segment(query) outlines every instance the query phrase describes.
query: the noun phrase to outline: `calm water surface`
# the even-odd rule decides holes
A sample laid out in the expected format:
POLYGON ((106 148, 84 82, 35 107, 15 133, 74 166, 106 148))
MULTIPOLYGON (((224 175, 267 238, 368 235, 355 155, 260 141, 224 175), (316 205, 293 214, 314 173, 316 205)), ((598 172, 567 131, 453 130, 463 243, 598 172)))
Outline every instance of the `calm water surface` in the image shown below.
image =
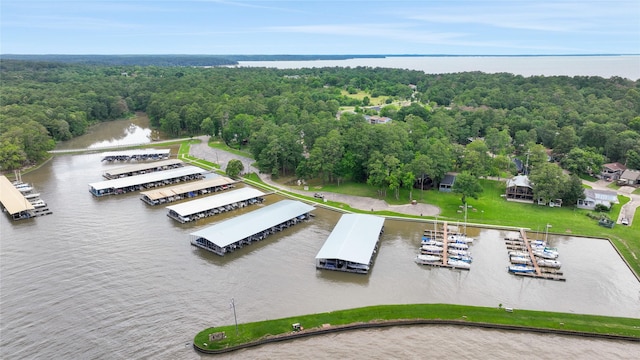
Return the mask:
MULTIPOLYGON (((416 303, 449 303, 559 311, 640 318, 640 285, 607 241, 569 237, 550 237, 551 244, 559 248, 567 282, 517 278, 506 273, 507 253, 502 238, 510 234, 504 231, 470 229, 477 240, 472 247, 474 262, 471 272, 422 267, 413 263, 422 232, 429 224, 386 220, 380 250, 369 276, 315 270, 313 259, 341 215, 317 208, 314 219, 223 258, 190 246, 187 233, 257 208, 256 206, 183 226, 167 217, 165 207, 149 207, 134 194, 95 199, 88 191, 88 183, 102 180, 101 172, 120 165, 101 164, 99 153, 69 156, 58 156, 38 170, 22 177, 35 186, 54 214, 18 223, 0 216, 0 304, 1 340, 0 359, 68 358, 73 359, 124 359, 139 358, 194 359, 202 357, 186 345, 204 327, 234 323, 229 301, 234 298, 239 323, 377 304, 416 303)), ((526 358, 631 358, 640 351, 637 344, 440 326, 373 330, 325 336, 246 350, 222 358, 424 358, 426 354, 467 358, 511 359, 515 356, 526 358)), ((110 132, 120 132, 130 124, 114 124, 110 132)), ((281 199, 271 194, 263 206, 281 199)))
POLYGON ((441 57, 437 56, 423 57, 404 57, 366 58, 339 60, 295 61, 240 61, 238 66, 255 67, 266 67, 284 69, 290 69, 320 67, 378 67, 417 70, 430 74, 453 73, 473 71, 479 71, 487 73, 500 73, 505 72, 529 77, 537 75, 552 76, 560 75, 571 76, 600 76, 606 78, 617 76, 634 80, 640 79, 640 56, 636 55, 623 56, 529 56, 519 57, 515 56, 505 57, 477 56, 441 57))

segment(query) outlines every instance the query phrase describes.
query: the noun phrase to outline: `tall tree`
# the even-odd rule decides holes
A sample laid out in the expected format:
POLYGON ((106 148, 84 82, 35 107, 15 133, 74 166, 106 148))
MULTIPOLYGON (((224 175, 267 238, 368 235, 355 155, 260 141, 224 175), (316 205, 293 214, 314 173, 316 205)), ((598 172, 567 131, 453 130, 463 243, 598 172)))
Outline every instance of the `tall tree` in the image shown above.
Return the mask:
POLYGON ((564 188, 565 176, 560 167, 553 163, 544 163, 532 170, 530 175, 530 179, 533 184, 533 190, 535 198, 541 200, 545 203, 561 198, 562 192, 564 188))
POLYGON ((461 194, 461 198, 462 204, 466 206, 467 202, 467 198, 470 197, 474 199, 478 199, 479 195, 482 193, 483 189, 479 182, 478 178, 467 171, 463 171, 463 172, 457 175, 455 181, 453 185, 452 192, 456 193, 461 194))

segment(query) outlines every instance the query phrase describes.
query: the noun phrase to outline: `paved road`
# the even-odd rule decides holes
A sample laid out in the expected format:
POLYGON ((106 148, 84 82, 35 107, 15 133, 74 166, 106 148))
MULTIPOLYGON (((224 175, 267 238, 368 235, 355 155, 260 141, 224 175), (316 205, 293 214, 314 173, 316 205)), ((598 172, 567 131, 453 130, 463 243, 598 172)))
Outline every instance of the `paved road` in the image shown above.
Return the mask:
MULTIPOLYGON (((441 210, 437 207, 432 205, 419 203, 415 205, 408 204, 404 205, 391 205, 383 200, 373 198, 333 193, 324 193, 327 200, 346 204, 355 209, 375 211, 392 211, 397 213, 413 215, 432 216, 438 215, 441 210)), ((201 143, 191 145, 189 155, 216 163, 224 170, 229 160, 236 159, 242 161, 246 173, 254 172, 260 176, 261 180, 273 187, 307 196, 313 196, 314 191, 305 191, 287 187, 273 181, 269 175, 260 173, 259 170, 251 165, 254 161, 253 159, 241 156, 222 150, 209 147, 208 144, 209 137, 205 136, 200 136, 201 143)))

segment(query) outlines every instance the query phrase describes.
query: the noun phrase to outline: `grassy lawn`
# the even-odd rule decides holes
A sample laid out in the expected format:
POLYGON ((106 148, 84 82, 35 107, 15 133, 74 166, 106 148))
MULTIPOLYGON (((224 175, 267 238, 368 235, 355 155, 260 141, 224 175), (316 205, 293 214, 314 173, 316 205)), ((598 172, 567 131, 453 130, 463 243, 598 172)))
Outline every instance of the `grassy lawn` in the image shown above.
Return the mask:
POLYGON ((230 325, 206 329, 197 334, 194 339, 194 344, 202 349, 217 350, 252 342, 270 336, 292 333, 292 323, 300 323, 306 330, 319 329, 324 324, 335 326, 376 321, 422 319, 454 320, 475 323, 486 323, 518 326, 543 329, 556 329, 601 334, 612 334, 640 338, 640 320, 636 319, 523 310, 516 309, 512 312, 507 312, 497 304, 496 308, 453 305, 445 304, 414 304, 410 305, 383 305, 337 311, 249 323, 239 324, 237 334, 235 325, 230 325), (209 343, 208 335, 215 332, 225 332, 226 339, 209 343))
POLYGON ((236 149, 228 146, 222 141, 216 140, 212 138, 212 140, 210 140, 208 144, 210 147, 226 151, 234 154, 240 156, 251 158, 253 158, 253 155, 247 150, 249 149, 241 150, 236 149))
POLYGON ((349 92, 345 90, 341 90, 341 94, 348 97, 360 100, 364 100, 364 97, 369 97, 370 99, 370 106, 377 105, 385 105, 386 99, 387 101, 388 96, 381 96, 373 98, 369 93, 363 91, 359 91, 355 94, 349 94, 349 92))

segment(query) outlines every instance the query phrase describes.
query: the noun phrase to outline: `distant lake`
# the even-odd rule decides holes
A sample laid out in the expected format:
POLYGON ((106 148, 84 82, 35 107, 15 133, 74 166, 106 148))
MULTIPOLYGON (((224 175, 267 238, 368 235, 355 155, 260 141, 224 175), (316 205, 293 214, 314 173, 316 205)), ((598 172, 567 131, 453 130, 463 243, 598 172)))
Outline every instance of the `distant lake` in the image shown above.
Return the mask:
POLYGON ((528 77, 537 75, 552 76, 597 76, 608 78, 616 76, 636 80, 640 79, 640 55, 622 55, 618 56, 441 56, 407 57, 362 58, 340 60, 288 61, 240 61, 238 67, 263 67, 283 69, 313 68, 322 67, 373 67, 394 68, 423 71, 428 74, 455 73, 462 72, 479 71, 487 73, 498 73, 505 72, 528 77))

